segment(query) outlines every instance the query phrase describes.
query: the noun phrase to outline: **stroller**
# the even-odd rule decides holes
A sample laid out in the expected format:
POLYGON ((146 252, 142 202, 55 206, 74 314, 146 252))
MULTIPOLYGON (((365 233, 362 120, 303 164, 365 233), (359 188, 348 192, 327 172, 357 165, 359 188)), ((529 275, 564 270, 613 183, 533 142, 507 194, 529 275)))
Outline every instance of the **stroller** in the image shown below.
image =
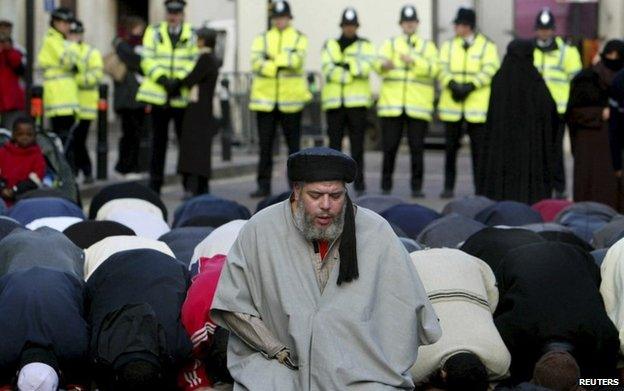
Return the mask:
MULTIPOLYGON (((66 197, 81 206, 80 195, 76 181, 70 166, 65 157, 63 150, 63 146, 58 136, 53 133, 44 131, 39 128, 37 130, 37 142, 41 149, 45 157, 46 163, 46 172, 42 182, 44 188, 51 188, 56 189, 63 193, 66 197)), ((0 127, 0 145, 11 139, 11 131, 0 127)))

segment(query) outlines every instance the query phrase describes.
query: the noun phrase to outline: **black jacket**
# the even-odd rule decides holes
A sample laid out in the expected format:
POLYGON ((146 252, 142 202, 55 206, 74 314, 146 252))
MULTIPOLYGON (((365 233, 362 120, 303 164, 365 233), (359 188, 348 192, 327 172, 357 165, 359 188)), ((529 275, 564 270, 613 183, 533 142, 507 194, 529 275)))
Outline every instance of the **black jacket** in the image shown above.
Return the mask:
POLYGON ((117 358, 125 353, 149 353, 157 355, 167 377, 170 381, 174 381, 179 368, 191 354, 192 345, 180 321, 180 313, 189 282, 188 273, 184 265, 173 258, 154 250, 141 249, 119 252, 107 259, 90 277, 87 282, 87 319, 91 329, 90 356, 95 364, 96 378, 102 379, 102 364, 114 365, 117 358))

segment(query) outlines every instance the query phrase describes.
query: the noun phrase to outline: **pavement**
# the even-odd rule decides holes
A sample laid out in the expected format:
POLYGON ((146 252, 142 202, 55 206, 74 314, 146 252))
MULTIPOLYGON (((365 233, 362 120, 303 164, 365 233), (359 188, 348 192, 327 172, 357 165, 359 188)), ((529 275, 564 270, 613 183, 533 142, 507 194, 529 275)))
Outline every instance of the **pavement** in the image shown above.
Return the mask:
MULTIPOLYGON (((233 147, 232 161, 222 161, 221 150, 218 140, 213 147, 213 178, 210 183, 211 194, 236 201, 246 206, 253 214, 260 199, 251 199, 248 194, 256 189, 255 174, 258 156, 254 147, 233 147)), ((411 203, 417 203, 441 211, 449 200, 440 199, 439 195, 443 188, 444 174, 444 150, 426 150, 425 155, 425 174, 423 186, 425 198, 411 199, 410 182, 410 161, 407 147, 404 143, 398 155, 394 177, 394 188, 392 194, 400 197, 411 203)), ((177 157, 177 146, 173 136, 170 141, 165 172, 166 176, 165 185, 162 190, 162 199, 172 212, 182 201, 184 194, 176 171, 177 157)), ((93 185, 81 186, 81 193, 86 207, 92 198, 103 187, 109 184, 125 180, 114 172, 113 168, 117 158, 117 141, 120 133, 113 129, 108 136, 110 149, 108 161, 109 180, 103 181, 96 181, 93 185)), ((469 148, 465 146, 459 151, 457 183, 455 193, 456 198, 474 194, 470 153, 469 148)), ((380 151, 367 151, 365 155, 365 178, 367 186, 366 194, 381 194, 380 186, 382 155, 380 151)), ((275 156, 272 192, 278 194, 288 189, 285 164, 287 154, 283 144, 280 153, 275 156)), ((88 141, 90 151, 96 151, 94 131, 88 141)), ((568 179, 571 179, 571 157, 568 155, 566 160, 568 179)), ((147 182, 147 174, 141 178, 147 182)))

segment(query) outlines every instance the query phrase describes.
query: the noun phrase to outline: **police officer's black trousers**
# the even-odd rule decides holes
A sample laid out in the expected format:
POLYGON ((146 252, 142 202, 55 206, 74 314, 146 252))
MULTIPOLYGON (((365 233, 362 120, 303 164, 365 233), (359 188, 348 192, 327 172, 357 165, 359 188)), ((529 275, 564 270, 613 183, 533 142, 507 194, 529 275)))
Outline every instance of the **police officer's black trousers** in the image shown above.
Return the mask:
POLYGON ((159 194, 164 181, 164 172, 168 139, 169 122, 173 119, 176 136, 180 139, 182 125, 185 109, 181 108, 174 108, 163 106, 153 106, 151 111, 153 127, 152 144, 152 154, 150 168, 150 188, 159 194))
POLYGON ((60 116, 50 117, 50 122, 52 130, 60 139, 64 146, 68 138, 70 132, 75 122, 75 118, 74 115, 69 115, 67 116, 60 116))
POLYGON ((560 193, 564 193, 566 189, 566 180, 564 162, 563 146, 563 142, 565 131, 565 120, 560 117, 559 119, 555 141, 554 150, 553 182, 553 187, 555 191, 560 193))
POLYGON ((445 160, 445 177, 444 190, 454 190, 456 179, 456 168, 457 153, 461 145, 461 139, 464 133, 464 123, 466 126, 467 132, 470 138, 471 145, 472 163, 473 179, 476 191, 479 187, 480 179, 481 181, 479 166, 480 162, 481 150, 483 143, 485 128, 484 124, 480 123, 473 123, 462 120, 455 122, 445 122, 446 159, 445 160))
POLYGON ((81 170, 86 178, 92 176, 92 166, 86 145, 87 138, 90 127, 92 121, 83 119, 73 128, 71 140, 69 143, 66 155, 74 173, 76 176, 81 170))
POLYGON ((381 188, 386 191, 390 191, 393 185, 392 176, 394 171, 397 152, 398 152, 404 129, 407 129, 407 135, 411 156, 411 190, 416 191, 421 190, 423 177, 424 163, 424 140, 428 127, 428 122, 423 120, 412 118, 403 113, 400 117, 381 117, 382 137, 383 159, 381 188))
POLYGON ((271 180, 273 165, 273 147, 278 124, 281 126, 288 148, 289 155, 299 151, 301 139, 301 112, 293 113, 283 113, 276 109, 271 112, 257 112, 257 121, 260 152, 257 181, 259 190, 270 192, 271 188, 271 180))
POLYGON ((330 148, 341 151, 343 138, 346 130, 348 130, 349 139, 350 143, 351 155, 358 165, 358 171, 354 183, 355 190, 360 191, 365 190, 364 171, 364 142, 367 125, 367 108, 363 107, 349 108, 340 107, 342 108, 327 110, 326 115, 330 148))

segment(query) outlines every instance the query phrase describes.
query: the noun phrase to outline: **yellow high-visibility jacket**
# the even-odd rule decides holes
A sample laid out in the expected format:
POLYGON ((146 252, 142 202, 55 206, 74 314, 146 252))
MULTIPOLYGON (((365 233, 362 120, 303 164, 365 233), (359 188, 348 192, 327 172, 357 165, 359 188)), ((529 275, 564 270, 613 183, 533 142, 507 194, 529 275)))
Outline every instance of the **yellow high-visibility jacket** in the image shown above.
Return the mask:
POLYGON ((386 40, 380 49, 377 64, 377 69, 383 79, 377 110, 380 117, 398 117, 404 112, 410 117, 423 120, 431 121, 434 107, 434 85, 436 76, 439 70, 438 61, 438 51, 434 43, 424 39, 415 34, 410 36, 402 35, 386 40), (396 68, 384 71, 381 65, 387 60, 391 60, 396 68), (409 64, 401 60, 401 55, 407 55, 413 58, 414 62, 409 64))
POLYGON ((370 41, 360 38, 342 51, 337 39, 330 39, 325 42, 322 51, 322 70, 325 83, 321 94, 323 110, 334 109, 342 107, 350 108, 357 107, 370 107, 372 103, 371 90, 369 80, 369 75, 374 69, 376 55, 374 47, 370 41))
POLYGON ((251 91, 249 108, 253 111, 270 112, 276 108, 280 111, 286 113, 294 113, 302 110, 311 97, 306 78, 304 68, 308 44, 306 36, 292 27, 288 27, 282 31, 276 28, 272 28, 268 31, 256 37, 252 45, 252 70, 254 74, 251 91))
POLYGON ((188 103, 188 88, 182 88, 180 97, 171 98, 169 102, 165 88, 156 82, 162 76, 172 79, 184 79, 194 68, 198 55, 198 49, 195 36, 189 23, 183 23, 179 40, 174 49, 169 35, 167 22, 163 21, 159 24, 148 26, 143 37, 143 49, 141 66, 145 76, 137 93, 137 101, 159 106, 165 106, 168 102, 171 107, 180 108, 186 107, 188 103))
POLYGON ((77 44, 78 54, 78 63, 77 61, 78 73, 74 76, 78 87, 78 93, 80 109, 78 115, 79 119, 93 120, 97 118, 97 111, 99 96, 99 86, 103 78, 103 63, 101 54, 98 50, 83 42, 77 44))
POLYGON ((77 57, 76 44, 70 42, 65 39, 62 33, 51 27, 47 32, 37 58, 38 65, 43 71, 43 82, 44 94, 43 99, 45 116, 50 117, 75 115, 79 111, 78 92, 78 88, 75 80, 74 69, 77 63, 77 57))
POLYGON ((550 51, 543 51, 538 48, 534 49, 534 64, 543 77, 552 96, 557 105, 558 113, 562 115, 566 112, 569 97, 571 80, 582 68, 582 64, 579 52, 575 47, 566 44, 560 37, 556 37, 555 39, 558 49, 550 51))
POLYGON ((442 121, 449 122, 459 121, 463 118, 472 123, 485 123, 489 104, 491 79, 497 71, 500 65, 496 45, 482 34, 478 33, 469 48, 464 50, 464 40, 459 36, 442 44, 440 52, 440 69, 439 80, 442 91, 438 107, 439 116, 442 121), (452 80, 458 83, 473 83, 476 88, 463 102, 457 102, 453 100, 449 84, 452 80))

